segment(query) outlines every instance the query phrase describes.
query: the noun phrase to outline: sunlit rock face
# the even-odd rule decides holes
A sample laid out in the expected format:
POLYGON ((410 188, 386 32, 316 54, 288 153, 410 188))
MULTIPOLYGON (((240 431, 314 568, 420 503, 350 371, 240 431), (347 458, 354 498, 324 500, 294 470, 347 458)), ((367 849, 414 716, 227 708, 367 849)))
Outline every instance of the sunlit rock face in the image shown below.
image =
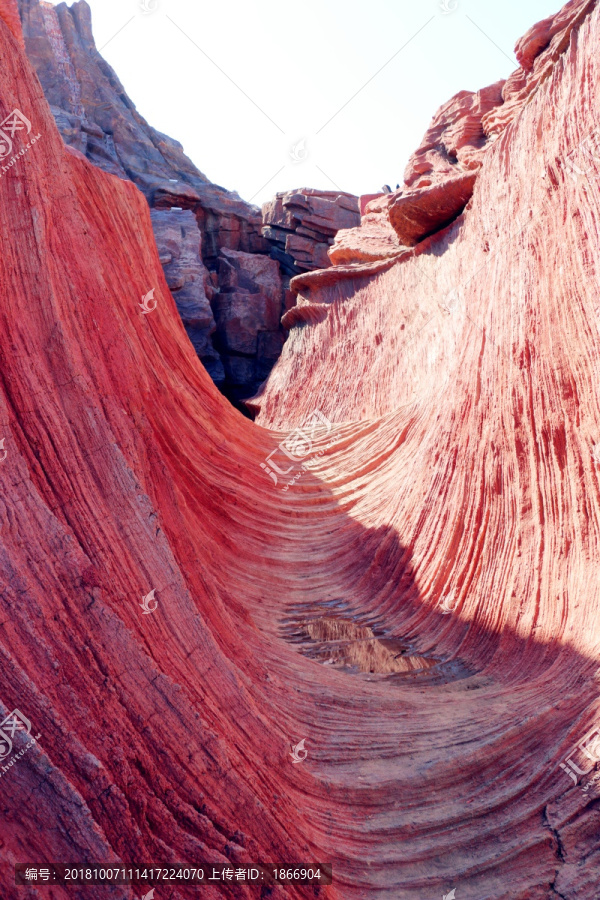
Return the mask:
MULTIPOLYGON (((0 722, 19 709, 37 740, 25 755, 25 731, 1 739, 0 883, 6 900, 74 897, 72 888, 14 887, 14 862, 232 864, 334 862, 334 884, 263 889, 263 897, 412 900, 455 894, 457 900, 590 900, 600 889, 598 774, 600 451, 598 287, 600 214, 600 164, 593 140, 600 89, 600 8, 573 3, 532 42, 526 58, 546 76, 485 149, 471 198, 459 217, 411 247, 297 276, 299 305, 286 313, 291 336, 268 382, 259 419, 269 430, 245 420, 217 391, 189 341, 162 268, 147 201, 137 187, 68 150, 0 0, 0 122, 20 110, 12 155, 0 160, 0 430, 0 722), (302 741, 308 755, 295 760, 291 749, 302 741)), ((248 273, 234 248, 225 248, 222 278, 238 293, 269 298, 269 272, 248 273)), ((205 888, 207 897, 257 898, 260 890, 240 884, 205 888)), ((132 900, 139 888, 89 886, 85 897, 132 900)), ((202 274, 191 254, 169 275, 174 283, 202 274)), ((198 888, 162 887, 154 893, 184 900, 198 896, 198 888)))
POLYGON ((2 7, 0 10, 0 16, 2 17, 3 21, 9 28, 21 45, 23 45, 23 38, 19 18, 19 11, 17 5, 17 0, 5 0, 2 7))
MULTIPOLYGON (((592 108, 595 87, 587 70, 571 89, 578 99, 558 97, 556 81, 567 91, 575 64, 585 66, 587 48, 581 48, 582 27, 593 20, 594 4, 572 0, 558 15, 531 29, 517 44, 517 55, 523 66, 507 80, 475 93, 462 92, 437 111, 421 145, 408 162, 403 187, 394 193, 365 199, 360 228, 339 231, 329 254, 334 268, 299 275, 291 283, 299 299, 283 320, 288 327, 303 326, 293 331, 281 360, 254 406, 262 410, 260 422, 277 426, 298 423, 302 415, 307 382, 336 422, 389 413, 427 388, 429 378, 449 377, 444 365, 457 361, 452 348, 472 319, 488 333, 509 305, 490 301, 506 293, 517 304, 517 294, 526 296, 542 278, 552 279, 545 270, 538 276, 539 254, 523 254, 528 273, 508 278, 513 255, 533 235, 548 247, 535 230, 544 226, 547 205, 553 216, 564 196, 556 191, 564 181, 565 204, 570 201, 567 189, 577 187, 589 165, 594 166, 599 144, 592 108), (334 334, 340 333, 370 375, 357 382, 353 368, 343 369, 334 334), (554 104, 552 119, 543 104, 554 104), (537 99, 541 90, 555 94, 537 99)), ((569 273, 558 254, 552 255, 552 270, 557 269, 551 290, 556 293, 569 273)), ((566 210, 579 254, 580 240, 576 224, 584 214, 578 208, 566 210)))

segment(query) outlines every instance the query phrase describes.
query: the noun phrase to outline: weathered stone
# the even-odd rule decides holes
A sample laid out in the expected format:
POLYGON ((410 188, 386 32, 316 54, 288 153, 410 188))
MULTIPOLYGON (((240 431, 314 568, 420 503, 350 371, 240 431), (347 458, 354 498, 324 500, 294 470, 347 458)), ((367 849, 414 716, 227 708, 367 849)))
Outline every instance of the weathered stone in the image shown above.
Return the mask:
POLYGON ((206 288, 210 280, 209 274, 201 260, 201 235, 194 214, 190 211, 155 210, 151 210, 151 219, 159 255, 167 283, 174 297, 177 308, 187 332, 198 355, 217 383, 224 381, 224 371, 211 339, 216 327, 206 288))
POLYGON ((242 388, 242 395, 246 393, 247 386, 256 382, 256 359, 237 356, 230 356, 224 353, 222 357, 226 377, 229 383, 236 388, 242 388))
POLYGON ((288 277, 292 277, 298 273, 298 270, 294 262, 294 258, 288 254, 278 246, 271 246, 270 257, 279 263, 281 269, 288 277))
MULTIPOLYGON (((294 234, 310 238, 322 244, 324 237, 322 233, 306 228, 302 226, 298 226, 294 234)), ((327 237, 326 240, 327 243, 333 243, 333 237, 327 237)))
POLYGON ((475 171, 446 180, 431 187, 425 187, 396 195, 389 195, 393 198, 389 206, 389 217, 401 245, 412 247, 425 238, 449 224, 462 212, 472 195, 477 175, 475 171))
POLYGON ((263 204, 262 211, 262 218, 265 225, 273 225, 292 232, 301 221, 298 217, 294 215, 290 209, 284 209, 283 198, 287 196, 284 192, 283 194, 277 194, 274 199, 263 204))
POLYGON ((364 211, 359 228, 338 231, 333 245, 329 250, 329 259, 336 266, 375 261, 394 257, 404 250, 389 219, 389 195, 380 195, 368 195, 361 199, 361 207, 364 211))
MULTIPOLYGON (((91 12, 86 2, 79 2, 70 7, 31 0, 19 0, 27 51, 36 68, 64 141, 100 168, 123 179, 131 179, 142 190, 153 209, 168 210, 175 208, 192 211, 201 233, 203 263, 215 270, 221 250, 227 249, 262 255, 273 265, 270 259, 271 244, 261 235, 262 219, 259 209, 243 201, 238 195, 210 182, 184 154, 178 142, 152 128, 138 113, 113 71, 96 51, 91 26, 91 12)), ((223 369, 212 346, 208 326, 185 319, 186 329, 203 362, 225 391, 223 369)), ((166 275, 179 309, 183 308, 184 294, 192 289, 190 278, 172 266, 166 275)), ((178 256, 177 252, 165 254, 164 247, 159 253, 167 267, 178 256)), ((213 298, 215 287, 209 285, 203 302, 213 298)), ((281 284, 278 317, 283 311, 283 288, 281 284)), ((179 256, 189 256, 189 248, 182 245, 179 256)), ((300 270, 286 271, 288 278, 300 270)))
MULTIPOLYGON (((433 119, 420 146, 410 158, 404 174, 405 187, 402 191, 433 187, 466 174, 477 171, 489 146, 488 138, 483 123, 488 114, 502 104, 503 80, 477 92, 461 91, 441 107, 433 119)), ((390 197, 398 196, 394 191, 390 197)))
POLYGON ((285 245, 286 238, 290 232, 284 229, 271 226, 266 226, 262 228, 262 235, 269 241, 285 245))
MULTIPOLYGON (((281 277, 277 263, 268 257, 233 250, 223 249, 219 260, 225 262, 234 273, 228 276, 228 287, 238 286, 253 292, 261 291, 268 299, 276 317, 282 301, 282 286, 281 277)), ((277 330, 278 320, 273 327, 277 330)))
MULTIPOLYGON (((598 897, 598 755, 600 499, 599 315, 600 160, 582 149, 596 130, 600 96, 600 7, 571 2, 553 21, 528 65, 539 86, 506 111, 512 125, 484 152, 475 192, 460 221, 392 258, 327 268, 300 276, 292 332, 263 392, 259 426, 244 421, 214 387, 188 341, 157 255, 147 203, 131 182, 110 176, 64 144, 0 0, 0 97, 8 110, 22 104, 44 138, 10 161, 0 172, 0 528, 1 772, 0 877, 2 900, 128 899, 146 891, 133 886, 44 887, 42 878, 15 887, 15 861, 67 860, 73 868, 149 861, 246 868, 259 861, 332 861, 334 884, 253 887, 245 883, 208 886, 206 896, 287 900, 420 900, 452 894, 472 900, 591 900, 598 897), (153 284, 158 306, 145 316, 138 303, 153 284)), ((225 354, 233 391, 262 375, 269 360, 225 354)), ((198 896, 197 887, 165 887, 172 900, 198 896)), ((256 332, 268 353, 271 332, 256 332)))
POLYGON ((316 245, 315 241, 294 233, 287 236, 285 249, 288 254, 295 257, 299 254, 304 254, 309 255, 314 252, 316 245))
POLYGON ((327 246, 331 244, 338 229, 358 226, 360 222, 358 198, 339 192, 321 192, 304 188, 300 190, 278 194, 274 199, 263 206, 263 220, 269 226, 263 229, 263 235, 279 248, 281 241, 285 239, 285 250, 296 269, 311 270, 331 265, 327 252, 327 246))
POLYGON ((4 0, 0 8, 0 16, 16 38, 21 46, 23 46, 23 37, 20 24, 19 13, 16 0, 4 0))
POLYGON ((249 356, 256 356, 258 349, 257 339, 259 331, 263 329, 266 321, 269 317, 270 306, 268 298, 259 293, 226 293, 220 292, 213 301, 214 313, 218 331, 217 344, 224 352, 243 354, 249 356))

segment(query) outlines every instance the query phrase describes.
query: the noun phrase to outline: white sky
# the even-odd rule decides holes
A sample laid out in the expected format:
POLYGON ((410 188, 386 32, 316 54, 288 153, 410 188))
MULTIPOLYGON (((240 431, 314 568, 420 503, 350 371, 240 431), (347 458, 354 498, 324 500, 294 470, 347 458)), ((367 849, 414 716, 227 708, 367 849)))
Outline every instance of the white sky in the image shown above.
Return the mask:
POLYGON ((367 194, 401 181, 407 160, 418 145, 437 108, 459 90, 476 90, 508 75, 516 68, 513 44, 532 24, 559 10, 560 0, 315 0, 90 0, 97 46, 116 71, 132 101, 152 126, 180 141, 189 157, 211 180, 260 205, 279 191, 305 186, 367 194), (296 161, 290 153, 297 146, 296 161))

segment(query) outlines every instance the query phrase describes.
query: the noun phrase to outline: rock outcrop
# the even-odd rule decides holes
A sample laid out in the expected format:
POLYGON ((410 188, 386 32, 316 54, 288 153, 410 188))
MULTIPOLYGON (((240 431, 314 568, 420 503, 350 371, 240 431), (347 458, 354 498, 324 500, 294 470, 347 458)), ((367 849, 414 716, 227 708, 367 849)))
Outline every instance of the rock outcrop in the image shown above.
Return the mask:
MULTIPOLYGON (((64 142, 104 171, 133 182, 141 189, 153 210, 173 211, 173 218, 153 214, 152 219, 159 248, 169 243, 165 273, 169 286, 180 284, 181 264, 172 260, 183 259, 188 267, 194 243, 201 247, 201 259, 192 265, 207 268, 211 281, 203 274, 189 273, 183 287, 173 287, 178 310, 188 309, 183 321, 193 344, 212 378, 237 405, 254 394, 268 375, 288 334, 279 322, 296 300, 289 288, 291 276, 330 265, 327 252, 338 229, 359 225, 358 199, 349 194, 303 189, 278 196, 263 212, 242 200, 237 194, 214 184, 186 157, 180 143, 153 129, 137 112, 113 70, 97 52, 92 32, 90 6, 83 0, 78 0, 69 7, 38 0, 18 0, 28 56, 34 65, 64 142), (273 329, 271 305, 266 320, 260 321, 260 305, 253 301, 246 313, 237 305, 233 314, 229 297, 219 298, 222 252, 238 251, 249 281, 255 268, 251 255, 269 256, 279 263, 280 291, 277 326, 273 329), (230 334, 219 330, 227 324, 228 332, 240 314, 255 331, 254 354, 231 351, 230 334), (189 310, 205 308, 207 298, 214 312, 190 318, 189 310), (185 229, 176 227, 177 210, 186 211, 185 229), (190 212, 195 218, 198 235, 192 235, 190 212), (183 241, 177 250, 173 243, 183 241)), ((14 16, 17 7, 12 3, 8 15, 14 16)))
POLYGON ((325 268, 331 265, 328 255, 329 248, 333 243, 336 233, 341 229, 353 228, 360 224, 359 199, 352 194, 303 188, 295 191, 278 193, 273 200, 263 205, 262 212, 264 226, 261 233, 273 246, 272 256, 281 262, 287 274, 292 275, 305 271, 325 268))
MULTIPOLYGON (((226 335, 220 335, 213 316, 205 309, 207 300, 216 303, 220 254, 222 250, 241 251, 248 260, 250 254, 270 255, 271 245, 260 235, 263 224, 259 208, 245 202, 235 193, 215 185, 186 157, 180 143, 156 131, 139 115, 113 70, 97 52, 92 32, 90 7, 82 0, 69 7, 37 0, 18 0, 27 53, 35 67, 56 122, 66 144, 79 151, 102 170, 137 184, 153 210, 174 210, 172 218, 152 214, 156 240, 162 249, 168 240, 166 271, 168 286, 179 285, 182 264, 189 267, 195 244, 201 248, 202 258, 191 263, 196 272, 185 275, 185 287, 174 287, 177 309, 188 309, 184 321, 191 340, 212 377, 233 401, 253 395, 272 367, 274 346, 283 346, 286 332, 278 323, 276 339, 272 334, 272 322, 255 324, 266 336, 256 343, 256 355, 237 364, 220 358, 215 346, 228 345, 226 335), (207 291, 207 280, 199 266, 206 267, 213 276, 207 291), (185 228, 177 227, 177 210, 184 210, 185 216, 179 216, 185 228), (195 217, 197 233, 193 236, 191 214, 195 217), (264 345, 269 355, 259 356, 264 345)), ((283 285, 278 318, 286 311, 283 285)))
POLYGON ((214 307, 217 326, 217 344, 230 385, 240 385, 244 395, 233 398, 241 401, 246 398, 245 387, 252 384, 260 384, 266 379, 283 347, 284 337, 280 323, 282 312, 282 281, 278 263, 268 257, 249 254, 234 250, 222 249, 218 260, 218 279, 219 289, 214 301, 214 307))
POLYGON ((151 209, 151 220, 160 259, 168 286, 172 293, 180 316, 196 352, 215 383, 220 385, 226 379, 221 359, 213 345, 212 336, 217 328, 209 299, 216 293, 208 270, 204 265, 202 259, 201 233, 198 228, 196 217, 191 210, 176 209, 151 209))
MULTIPOLYGON (((186 157, 180 143, 153 129, 137 112, 116 75, 96 49, 92 31, 90 7, 84 0, 78 0, 69 7, 39 0, 18 0, 28 56, 34 65, 64 142, 104 171, 133 182, 141 189, 153 210, 174 211, 174 219, 152 214, 156 240, 160 247, 169 242, 165 272, 169 286, 179 285, 181 264, 172 260, 182 259, 188 266, 195 242, 202 250, 199 264, 209 271, 210 283, 203 274, 186 275, 185 288, 173 287, 178 310, 188 309, 183 323, 207 371, 230 399, 244 409, 243 400, 252 396, 268 375, 288 334, 279 322, 295 301, 295 293, 288 291, 291 276, 330 265, 327 251, 339 229, 359 225, 358 199, 349 194, 305 189, 283 194, 264 207, 264 218, 259 209, 244 201, 236 194, 214 184, 186 157), (236 314, 223 312, 232 307, 227 296, 219 299, 222 252, 236 250, 247 269, 245 278, 250 281, 255 267, 251 255, 269 256, 279 262, 281 291, 277 326, 273 329, 271 305, 267 321, 260 321, 260 307, 255 302, 245 315, 238 304, 236 314), (232 352, 230 335, 219 330, 239 314, 253 323, 255 352, 251 355, 232 352), (213 308, 213 315, 189 316, 189 310, 205 308, 207 299, 213 308), (185 229, 176 227, 176 211, 186 211, 185 229), (195 218, 198 235, 192 235, 191 212, 195 218), (181 239, 181 245, 175 250, 174 242, 181 239)), ((5 13, 18 27, 16 0, 5 13)))
MULTIPOLYGON (((530 71, 545 75, 487 142, 466 209, 414 246, 390 251, 384 228, 362 259, 295 276, 298 305, 286 313, 292 331, 269 379, 259 420, 248 422, 221 395, 196 357, 165 279, 145 196, 66 146, 0 0, 0 120, 13 144, 11 164, 0 170, 0 880, 3 900, 133 900, 142 890, 131 886, 14 886, 14 863, 249 865, 333 862, 334 884, 251 887, 231 880, 203 887, 208 898, 422 900, 456 894, 457 900, 592 900, 599 892, 600 362, 597 286, 600 279, 600 154, 589 151, 598 128, 600 6, 573 2, 520 46, 530 71), (156 306, 139 309, 152 285, 156 306)), ((192 250, 168 261, 174 286, 202 283, 205 297, 245 296, 271 316, 276 279, 247 248, 220 246, 208 283, 192 250)), ((252 345, 253 325, 223 310, 232 344, 252 345)), ((156 899, 192 900, 198 887, 157 885, 156 899)))
POLYGON ((371 262, 395 257, 405 249, 400 243, 398 236, 390 221, 389 212, 389 193, 361 198, 361 220, 359 228, 345 229, 339 231, 335 238, 329 251, 329 257, 332 264, 336 266, 359 263, 371 262))
MULTIPOLYGON (((522 68, 483 104, 457 98, 435 119, 449 122, 435 141, 429 136, 410 162, 403 191, 366 202, 361 228, 339 234, 330 253, 335 266, 292 279, 299 303, 285 316, 291 331, 282 355, 257 402, 259 424, 300 435, 314 410, 331 423, 328 438, 309 441, 299 482, 282 452, 272 456, 266 478, 282 480, 295 499, 295 515, 320 496, 311 479, 332 487, 335 503, 374 530, 367 571, 382 574, 376 598, 359 575, 351 594, 329 593, 324 578, 305 607, 310 617, 329 623, 331 605, 348 624, 381 625, 387 636, 412 638, 418 650, 465 663, 471 672, 443 696, 427 691, 427 713, 408 688, 395 695, 397 716, 410 704, 399 743, 404 760, 386 782, 389 804, 380 795, 367 824, 371 854, 378 825, 397 840, 397 851, 386 856, 387 885, 369 873, 358 896, 421 898, 449 893, 468 898, 592 898, 600 890, 598 826, 600 597, 592 575, 600 562, 600 413, 596 387, 600 365, 597 287, 600 277, 600 143, 596 111, 600 100, 600 5, 572 1, 556 16, 531 31, 517 46, 522 68), (441 205, 459 167, 477 175, 470 200, 461 197, 452 223, 445 208, 437 224, 428 214, 441 205), (444 132, 461 124, 448 110, 474 109, 473 138, 451 154, 444 132), (435 817, 443 823, 432 842, 443 885, 430 877, 428 831, 435 817), (415 212, 392 221, 391 209, 403 197, 412 197, 415 212), (467 726, 461 718, 469 685, 478 711, 467 726), (397 234, 419 215, 425 227, 408 241, 397 234), (425 729, 436 748, 425 762, 419 739, 425 729)), ((295 639, 326 663, 339 653, 340 643, 308 644, 304 628, 295 639)), ((361 785, 376 785, 377 750, 367 754, 361 785)), ((336 572, 351 563, 335 561, 336 572)))
POLYGON ((361 232, 340 230, 329 252, 330 259, 336 266, 389 258, 417 244, 449 224, 461 214, 472 196, 479 169, 488 150, 554 71, 556 63, 568 47, 571 37, 595 4, 595 0, 570 0, 560 13, 536 25, 518 42, 515 51, 521 67, 507 79, 476 92, 461 91, 437 112, 421 145, 408 162, 402 188, 394 192, 373 197, 361 209, 361 232))

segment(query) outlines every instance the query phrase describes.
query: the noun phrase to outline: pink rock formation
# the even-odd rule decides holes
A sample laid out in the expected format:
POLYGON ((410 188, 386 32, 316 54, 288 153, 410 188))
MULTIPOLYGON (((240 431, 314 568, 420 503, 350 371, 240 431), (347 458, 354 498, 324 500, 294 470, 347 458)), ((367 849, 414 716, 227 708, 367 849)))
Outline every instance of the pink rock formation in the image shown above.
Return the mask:
POLYGON ((6 0, 0 10, 0 16, 4 22, 11 30, 13 34, 23 47, 23 37, 20 25, 19 13, 17 5, 17 0, 6 0))
MULTIPOLYGON (((314 409, 332 423, 329 434, 312 444, 303 478, 289 488, 297 525, 309 503, 331 512, 313 556, 315 596, 303 608, 328 627, 331 607, 348 623, 379 627, 386 638, 413 638, 415 650, 467 666, 462 681, 418 693, 405 684, 389 700, 388 719, 378 718, 382 693, 368 695, 376 725, 370 750, 362 745, 359 788, 366 801, 379 789, 363 820, 367 875, 356 865, 359 897, 421 898, 446 895, 455 887, 457 897, 590 900, 600 891, 598 824, 600 602, 594 576, 600 562, 600 410, 596 387, 600 368, 598 307, 600 210, 600 158, 596 109, 600 101, 600 6, 572 2, 540 30, 534 29, 520 46, 528 67, 507 81, 501 103, 480 117, 485 140, 473 195, 461 217, 395 258, 376 259, 361 228, 335 242, 352 240, 356 252, 341 265, 295 278, 299 305, 286 316, 291 335, 258 403, 260 425, 285 430, 302 428, 314 409), (361 548, 336 531, 338 558, 327 555, 335 509, 370 527, 361 548), (355 582, 346 594, 317 571, 326 558, 338 574, 354 572, 355 582), (380 864, 389 871, 385 883, 372 871, 380 864), (331 488, 331 498, 324 499, 313 481, 331 488)), ((449 175, 436 168, 433 154, 429 186, 414 183, 407 189, 438 192, 449 175)), ((393 196, 368 203, 365 214, 382 223, 393 196)), ((356 722, 342 752, 345 763, 362 729, 356 722)), ((369 636, 363 661, 379 656, 369 636)), ((271 457, 283 471, 285 456, 271 457)), ((295 639, 306 642, 307 625, 295 639)))
POLYGON ((434 185, 403 192, 388 204, 389 220, 397 235, 400 245, 407 247, 416 245, 429 235, 434 233, 453 221, 463 210, 471 197, 477 176, 475 172, 467 172, 445 180, 434 185))
MULTIPOLYGON (((1 734, 0 882, 3 900, 139 899, 138 887, 14 887, 14 863, 198 863, 239 866, 253 862, 333 862, 334 885, 262 887, 225 883, 203 887, 206 897, 353 900, 421 900, 455 894, 459 900, 593 900, 600 890, 598 827, 599 689, 600 437, 598 305, 600 210, 600 159, 583 153, 567 165, 595 128, 600 91, 600 5, 578 18, 551 72, 484 154, 472 199, 458 220, 395 257, 331 267, 297 276, 301 316, 265 390, 261 420, 278 434, 246 421, 221 397, 190 345, 160 264, 146 199, 136 187, 67 151, 20 43, 0 15, 0 101, 3 115, 19 108, 42 137, 0 174, 0 498, 0 722, 16 708, 30 721, 38 742, 10 764, 1 734), (138 301, 153 285, 157 308, 145 314, 138 301), (289 751, 302 740, 308 755, 296 765, 289 751), (153 590, 158 603, 146 616, 139 604, 153 590)), ((156 889, 155 899, 191 900, 199 889, 173 884, 156 889)), ((220 247, 228 276, 243 282, 244 261, 220 247)), ((25 751, 27 736, 16 730, 11 753, 25 751)))
POLYGON ((361 207, 363 199, 368 201, 364 206, 359 228, 339 230, 329 251, 330 262, 336 266, 373 261, 394 257, 405 249, 400 243, 398 236, 390 221, 389 211, 390 195, 384 194, 371 197, 361 198, 361 207))
POLYGON ((417 189, 441 183, 454 178, 460 173, 479 169, 488 146, 488 139, 482 123, 486 115, 502 103, 502 89, 505 82, 499 82, 474 93, 462 91, 441 107, 435 116, 420 146, 410 159, 405 172, 405 183, 408 188, 417 189))
POLYGON ((594 0, 570 0, 560 13, 536 25, 517 43, 516 54, 521 66, 506 82, 499 82, 477 92, 460 92, 438 111, 420 146, 410 159, 405 174, 405 188, 376 199, 360 209, 363 216, 360 234, 340 232, 329 254, 334 266, 385 258, 404 247, 413 246, 449 223, 460 214, 471 197, 477 173, 490 146, 522 110, 542 84, 553 75, 557 63, 568 47, 580 24, 594 6, 594 0), (396 247, 390 235, 390 225, 395 229, 400 247, 396 247))
MULTIPOLYGON (((221 323, 232 319, 222 311, 231 306, 227 298, 217 301, 221 250, 230 250, 276 258, 281 270, 279 309, 280 316, 295 303, 295 295, 288 290, 291 275, 330 265, 327 252, 337 230, 360 224, 357 198, 347 194, 306 189, 281 195, 266 207, 265 229, 259 209, 244 201, 235 193, 213 184, 185 155, 180 143, 156 131, 140 116, 114 72, 100 56, 94 44, 90 8, 84 0, 78 0, 69 8, 40 0, 18 0, 27 52, 38 74, 56 122, 67 145, 105 171, 136 183, 145 194, 152 210, 182 209, 187 212, 185 233, 169 227, 170 260, 174 257, 189 259, 191 245, 201 246, 202 259, 192 264, 206 267, 212 275, 212 287, 203 276, 186 277, 185 306, 200 309, 209 301, 220 309, 216 326, 213 313, 204 315, 205 325, 184 317, 184 324, 205 367, 231 400, 240 401, 253 395, 269 373, 285 340, 286 332, 278 323, 274 333, 271 322, 259 321, 260 304, 253 303, 246 316, 240 308, 236 311, 264 336, 255 342, 254 358, 220 359, 216 348, 230 346, 229 335, 220 333, 221 323), (198 234, 192 235, 189 212, 195 216, 198 234), (174 250, 174 241, 181 239, 180 248, 174 250)), ((164 223, 154 234, 159 245, 164 246, 166 217, 152 214, 153 223, 164 223)), ((171 260, 166 274, 169 285, 179 283, 171 260)), ((181 312, 184 297, 178 285, 173 296, 181 312)), ((15 4, 10 5, 14 21, 15 4)))
POLYGON ((482 122, 486 135, 496 138, 520 112, 546 80, 553 76, 562 65, 561 58, 577 38, 579 27, 584 19, 595 6, 595 0, 570 0, 558 14, 536 25, 517 43, 515 51, 521 66, 507 81, 502 90, 503 103, 498 107, 490 109, 483 118, 482 122))
POLYGON ((503 81, 475 93, 462 91, 442 107, 435 116, 420 146, 410 159, 405 172, 405 186, 398 191, 373 197, 361 198, 361 231, 340 231, 328 255, 335 266, 387 258, 420 241, 446 225, 460 214, 471 197, 477 173, 489 143, 483 127, 484 116, 502 103, 503 81))

